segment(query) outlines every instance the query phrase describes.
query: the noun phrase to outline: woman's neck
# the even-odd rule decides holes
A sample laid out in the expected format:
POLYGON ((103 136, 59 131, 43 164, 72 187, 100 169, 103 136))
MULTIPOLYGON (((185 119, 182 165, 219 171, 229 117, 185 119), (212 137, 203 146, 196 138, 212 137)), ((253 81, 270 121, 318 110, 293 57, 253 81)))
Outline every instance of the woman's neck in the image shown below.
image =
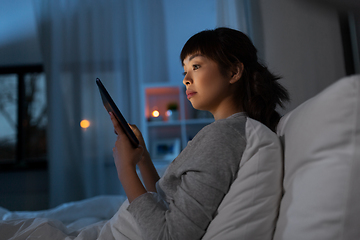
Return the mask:
POLYGON ((227 104, 220 106, 216 109, 218 110, 210 111, 214 117, 215 120, 218 120, 227 118, 234 114, 239 112, 243 112, 243 110, 241 106, 237 106, 233 104, 227 104))

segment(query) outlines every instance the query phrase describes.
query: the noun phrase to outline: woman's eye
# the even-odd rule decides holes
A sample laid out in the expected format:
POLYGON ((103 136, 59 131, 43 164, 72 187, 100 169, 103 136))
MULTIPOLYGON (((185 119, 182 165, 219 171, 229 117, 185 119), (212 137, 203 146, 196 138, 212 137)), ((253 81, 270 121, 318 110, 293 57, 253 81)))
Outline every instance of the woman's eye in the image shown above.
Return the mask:
POLYGON ((196 70, 200 68, 200 65, 193 65, 193 70, 196 70))

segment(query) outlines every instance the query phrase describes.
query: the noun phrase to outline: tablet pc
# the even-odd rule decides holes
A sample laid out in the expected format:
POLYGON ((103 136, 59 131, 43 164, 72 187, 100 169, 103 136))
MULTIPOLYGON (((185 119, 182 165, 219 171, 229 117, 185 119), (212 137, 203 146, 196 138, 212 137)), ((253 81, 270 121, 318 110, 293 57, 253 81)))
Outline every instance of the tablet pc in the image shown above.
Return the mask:
POLYGON ((108 112, 112 112, 118 121, 120 125, 128 137, 129 137, 130 141, 134 147, 138 147, 139 143, 139 142, 133 131, 132 131, 127 122, 114 102, 106 89, 99 78, 96 78, 96 83, 99 89, 102 100, 104 106, 108 112))

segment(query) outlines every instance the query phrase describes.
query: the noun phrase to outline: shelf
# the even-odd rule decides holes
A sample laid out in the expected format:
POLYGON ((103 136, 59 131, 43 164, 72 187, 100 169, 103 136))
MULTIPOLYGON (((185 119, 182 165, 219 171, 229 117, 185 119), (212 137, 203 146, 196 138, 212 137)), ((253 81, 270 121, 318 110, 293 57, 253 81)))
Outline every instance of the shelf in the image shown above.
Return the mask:
POLYGON ((160 84, 156 84, 154 85, 143 85, 143 92, 142 96, 143 100, 142 105, 144 116, 142 124, 142 131, 144 139, 153 161, 157 164, 157 168, 163 165, 169 164, 169 161, 173 160, 194 136, 205 126, 213 122, 214 120, 209 112, 195 110, 192 106, 190 102, 186 99, 184 86, 180 85, 160 84), (166 114, 168 106, 175 103, 177 105, 178 115, 176 119, 170 120, 166 114), (160 150, 162 155, 164 150, 166 155, 170 155, 169 159, 158 159, 160 150), (157 110, 162 120, 153 120, 157 116, 152 116, 152 112, 157 110), (174 146, 176 150, 172 153, 174 146))
POLYGON ((201 124, 208 124, 213 122, 215 120, 212 118, 203 118, 201 119, 188 119, 184 120, 168 121, 149 121, 148 123, 148 127, 169 126, 178 126, 182 124, 188 125, 201 124))
POLYGON ((178 120, 174 121, 150 121, 147 123, 149 127, 168 126, 177 126, 182 125, 180 124, 184 121, 178 120))

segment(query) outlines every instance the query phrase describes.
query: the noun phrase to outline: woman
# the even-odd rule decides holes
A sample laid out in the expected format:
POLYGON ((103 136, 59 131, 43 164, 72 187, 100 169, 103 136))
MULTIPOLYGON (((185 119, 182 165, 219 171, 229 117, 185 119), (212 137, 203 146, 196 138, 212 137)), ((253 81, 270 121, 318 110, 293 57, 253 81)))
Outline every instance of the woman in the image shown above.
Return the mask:
POLYGON ((246 145, 245 128, 246 116, 259 121, 274 131, 280 116, 275 110, 278 105, 283 107, 283 102, 289 100, 287 91, 277 82, 279 78, 270 73, 267 68, 258 62, 256 49, 246 35, 238 31, 226 27, 201 32, 191 37, 184 46, 181 53, 181 59, 184 69, 184 77, 183 82, 186 87, 187 98, 195 109, 206 110, 213 114, 215 122, 203 128, 170 165, 161 180, 152 163, 141 134, 135 126, 131 126, 140 141, 140 146, 134 149, 112 114, 111 119, 118 136, 113 152, 114 159, 120 180, 130 203, 128 210, 133 216, 146 239, 200 239, 214 216, 218 207, 236 176, 241 158, 246 145), (136 173, 136 164, 139 168, 143 179, 144 186, 136 173))

